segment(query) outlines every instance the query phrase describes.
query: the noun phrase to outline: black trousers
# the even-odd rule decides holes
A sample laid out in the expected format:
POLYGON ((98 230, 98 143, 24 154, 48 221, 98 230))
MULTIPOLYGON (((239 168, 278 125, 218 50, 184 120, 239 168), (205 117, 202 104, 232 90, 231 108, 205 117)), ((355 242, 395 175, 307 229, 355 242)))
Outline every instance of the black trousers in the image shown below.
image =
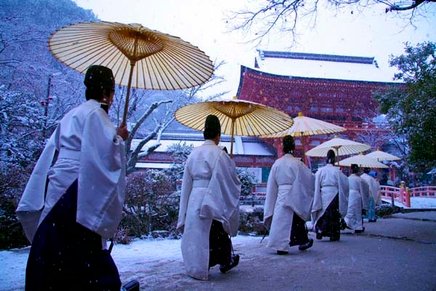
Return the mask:
POLYGON ((306 243, 309 242, 308 233, 308 231, 305 224, 305 221, 298 216, 298 215, 294 213, 290 240, 290 246, 301 245, 306 243))
POLYGON ((209 239, 209 249, 210 253, 209 260, 209 268, 218 264, 221 265, 229 265, 231 261, 232 246, 230 238, 228 234, 224 230, 221 222, 214 220, 212 222, 209 239))
POLYGON ((320 232, 324 236, 336 238, 340 238, 341 216, 339 210, 339 195, 337 194, 328 207, 323 215, 318 221, 315 227, 316 232, 320 232))
POLYGON ((82 226, 76 222, 77 198, 77 179, 56 204, 38 228, 31 247, 26 270, 26 290, 120 290, 121 284, 117 268, 112 258, 107 250, 102 250, 101 237, 97 234, 82 226))

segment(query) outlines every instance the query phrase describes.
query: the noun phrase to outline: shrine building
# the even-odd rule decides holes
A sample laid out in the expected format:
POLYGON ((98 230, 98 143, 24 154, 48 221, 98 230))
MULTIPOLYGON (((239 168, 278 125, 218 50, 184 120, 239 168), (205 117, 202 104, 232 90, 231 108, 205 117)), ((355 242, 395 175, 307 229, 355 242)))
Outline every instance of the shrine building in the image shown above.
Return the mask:
MULTIPOLYGON (((254 68, 241 66, 240 81, 237 93, 239 99, 257 102, 279 109, 294 117, 301 111, 303 115, 339 125, 348 129, 343 133, 338 134, 339 137, 354 139, 360 133, 370 130, 382 132, 386 130, 377 128, 372 121, 378 114, 378 102, 374 99, 373 94, 401 84, 393 81, 393 75, 392 69, 380 69, 375 59, 371 57, 348 56, 274 51, 258 50, 258 54, 255 59, 254 68)), ((319 135, 310 137, 309 149, 329 139, 333 136, 319 135)), ((302 154, 301 142, 296 138, 297 156, 302 154)), ((269 141, 281 153, 280 140, 269 141)))

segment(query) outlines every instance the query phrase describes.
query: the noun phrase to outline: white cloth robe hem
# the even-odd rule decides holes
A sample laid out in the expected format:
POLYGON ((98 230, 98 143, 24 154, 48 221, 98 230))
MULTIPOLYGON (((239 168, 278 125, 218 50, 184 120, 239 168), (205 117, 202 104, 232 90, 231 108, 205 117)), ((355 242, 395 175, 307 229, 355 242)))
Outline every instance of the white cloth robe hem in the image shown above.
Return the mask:
POLYGON ((369 209, 369 198, 371 197, 373 198, 375 203, 377 203, 378 199, 378 195, 379 187, 377 181, 372 177, 366 173, 364 173, 359 176, 363 179, 363 181, 367 183, 368 187, 368 193, 366 198, 364 198, 364 202, 367 204, 363 204, 367 207, 363 209, 369 209))
POLYGON ((311 172, 298 158, 294 158, 291 154, 286 154, 273 164, 271 171, 268 178, 266 198, 264 209, 264 223, 266 227, 270 229, 268 241, 268 247, 275 249, 275 250, 288 251, 289 247, 294 212, 305 221, 309 220, 310 216, 313 199, 313 194, 314 178, 311 172))
POLYGON ((74 180, 78 178, 78 187, 77 222, 97 233, 105 239, 112 237, 115 232, 121 217, 122 206, 124 199, 125 175, 125 166, 124 143, 120 137, 116 135, 115 128, 98 102, 94 100, 89 100, 66 114, 49 140, 34 169, 17 208, 17 215, 30 242, 32 241, 38 225, 74 180), (48 184, 46 197, 46 177, 51 178, 48 184), (62 158, 57 158, 55 152, 61 153, 62 158))
POLYGON ((348 205, 348 199, 349 185, 347 177, 340 171, 339 167, 336 167, 331 164, 327 164, 326 166, 319 168, 315 175, 315 184, 314 199, 312 207, 312 224, 314 228, 317 222, 324 214, 327 208, 331 203, 337 194, 339 194, 339 211, 342 217, 346 216, 348 205))
POLYGON ((347 213, 344 219, 347 224, 347 226, 353 230, 363 230, 362 215, 362 211, 363 197, 362 193, 364 193, 364 184, 367 184, 358 175, 353 174, 348 177, 350 186, 349 187, 349 195, 348 208, 347 213))
POLYGON ((213 219, 217 220, 223 223, 224 230, 230 234, 236 234, 239 220, 238 213, 240 189, 240 183, 236 175, 234 163, 225 152, 210 140, 206 140, 202 146, 195 148, 189 157, 186 163, 183 176, 177 229, 184 226, 184 231, 181 244, 182 254, 186 271, 189 276, 197 279, 204 280, 208 280, 209 246, 209 236, 211 224, 213 219), (194 187, 194 180, 201 180, 207 182, 207 186, 194 187))

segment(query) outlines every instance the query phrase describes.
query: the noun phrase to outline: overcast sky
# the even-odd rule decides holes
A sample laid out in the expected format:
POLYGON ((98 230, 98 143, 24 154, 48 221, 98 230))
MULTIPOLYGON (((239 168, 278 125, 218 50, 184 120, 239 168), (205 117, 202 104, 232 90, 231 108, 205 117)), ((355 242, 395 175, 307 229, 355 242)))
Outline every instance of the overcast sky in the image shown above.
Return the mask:
POLYGON ((346 8, 337 13, 332 11, 320 10, 314 27, 305 22, 300 23, 299 35, 296 41, 292 44, 288 35, 284 33, 276 33, 267 38, 260 47, 246 41, 253 35, 244 35, 240 32, 229 32, 229 26, 226 22, 226 16, 228 12, 243 7, 247 0, 110 0, 75 0, 78 5, 86 9, 92 9, 99 19, 107 21, 115 21, 125 23, 139 23, 148 28, 177 36, 197 46, 208 54, 212 60, 223 60, 228 64, 218 72, 228 80, 222 89, 230 91, 229 98, 236 93, 239 83, 240 65, 253 67, 256 48, 272 50, 276 50, 358 56, 375 57, 381 68, 388 70, 388 56, 392 54, 397 55, 403 52, 404 42, 408 41, 414 44, 425 41, 436 41, 436 4, 429 4, 424 17, 417 17, 414 22, 415 28, 403 17, 408 14, 384 13, 384 5, 360 11, 346 8))

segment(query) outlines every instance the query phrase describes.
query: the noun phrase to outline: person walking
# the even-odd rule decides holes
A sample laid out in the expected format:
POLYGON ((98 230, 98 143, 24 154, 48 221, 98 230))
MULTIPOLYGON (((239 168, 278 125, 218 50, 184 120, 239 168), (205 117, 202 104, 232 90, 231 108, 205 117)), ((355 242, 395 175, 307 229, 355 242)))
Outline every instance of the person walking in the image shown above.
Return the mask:
POLYGON ((368 191, 368 187, 365 181, 358 175, 359 171, 359 168, 357 164, 351 164, 351 170, 352 174, 348 177, 349 183, 349 196, 347 213, 344 219, 346 223, 348 228, 352 229, 356 233, 360 233, 364 231, 362 215, 365 209, 365 205, 367 205, 368 191))
POLYGON ((293 153, 295 149, 295 144, 292 136, 285 136, 283 139, 283 148, 284 156, 275 161, 271 169, 268 180, 267 185, 266 199, 264 209, 264 225, 270 229, 268 243, 268 247, 275 249, 280 256, 289 253, 289 247, 298 245, 300 250, 305 250, 313 246, 313 239, 308 238, 308 231, 305 224, 310 218, 311 208, 313 200, 314 177, 309 168, 302 163, 300 159, 293 157, 293 153))
MULTIPOLYGON (((368 186, 369 191, 368 204, 367 206, 368 210, 367 216, 368 220, 368 222, 376 222, 377 218, 376 219, 375 207, 378 202, 379 198, 379 189, 380 185, 379 184, 374 177, 370 175, 370 168, 364 168, 363 171, 364 173, 359 176, 363 179, 363 180, 368 186)), ((375 173, 377 172, 372 172, 375 173)))
POLYGON ((321 239, 325 236, 330 238, 331 241, 336 241, 340 239, 340 230, 344 228, 345 226, 341 219, 347 213, 348 197, 348 182, 347 177, 343 174, 339 168, 334 166, 336 156, 333 150, 329 150, 327 154, 327 162, 325 166, 318 169, 315 175, 315 185, 314 200, 312 208, 312 222, 317 239, 321 239))
POLYGON ((177 229, 184 229, 181 244, 182 256, 187 274, 195 279, 208 280, 209 268, 219 264, 221 273, 225 273, 234 267, 239 263, 239 255, 234 255, 229 235, 234 236, 237 232, 239 221, 239 200, 241 188, 241 184, 237 176, 234 162, 225 151, 218 146, 221 135, 221 128, 219 120, 215 115, 208 115, 205 121, 204 138, 204 144, 193 149, 186 162, 183 175, 177 229))
POLYGON ((107 112, 113 100, 115 83, 112 72, 109 68, 94 65, 88 68, 84 81, 86 88, 86 102, 71 110, 62 118, 43 151, 31 175, 17 208, 17 215, 22 224, 28 239, 32 243, 27 264, 25 284, 26 290, 120 290, 121 283, 116 265, 106 248, 106 240, 113 237, 120 221, 125 194, 125 141, 129 134, 125 125, 115 128, 108 116, 107 112))

